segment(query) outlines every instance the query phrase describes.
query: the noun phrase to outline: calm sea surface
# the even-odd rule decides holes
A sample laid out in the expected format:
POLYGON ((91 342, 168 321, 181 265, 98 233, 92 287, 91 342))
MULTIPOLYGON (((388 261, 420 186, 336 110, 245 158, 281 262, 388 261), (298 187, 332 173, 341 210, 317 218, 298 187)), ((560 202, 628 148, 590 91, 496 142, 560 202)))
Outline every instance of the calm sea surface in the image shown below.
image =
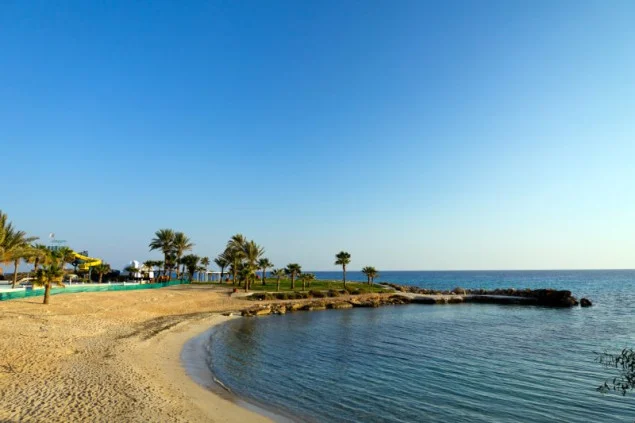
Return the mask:
MULTIPOLYGON (((283 316, 233 320, 214 329, 208 342, 207 364, 217 378, 239 396, 247 400, 293 416, 298 421, 339 422, 635 422, 635 396, 602 395, 594 389, 612 374, 594 361, 596 351, 617 351, 626 346, 635 347, 635 271, 608 271, 429 272, 384 272, 379 280, 439 289, 512 287, 517 288, 551 287, 570 290, 578 297, 587 296, 595 303, 592 308, 554 309, 530 307, 469 304, 447 305, 414 305, 364 309, 300 312, 283 316)), ((319 279, 334 279, 342 277, 339 272, 316 272, 319 279)), ((360 272, 349 272, 348 280, 366 280, 360 272)))

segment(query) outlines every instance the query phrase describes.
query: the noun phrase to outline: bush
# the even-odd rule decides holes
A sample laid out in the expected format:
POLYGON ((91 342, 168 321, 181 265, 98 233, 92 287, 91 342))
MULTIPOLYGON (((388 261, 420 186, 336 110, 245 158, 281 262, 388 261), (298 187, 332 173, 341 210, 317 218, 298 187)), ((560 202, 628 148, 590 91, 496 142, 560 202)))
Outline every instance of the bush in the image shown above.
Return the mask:
POLYGON ((320 291, 311 290, 310 292, 309 290, 309 295, 315 298, 323 298, 327 295, 324 292, 320 291))
POLYGON ((337 297, 341 296, 341 293, 339 291, 331 289, 332 290, 329 290, 327 294, 329 298, 330 297, 337 297))

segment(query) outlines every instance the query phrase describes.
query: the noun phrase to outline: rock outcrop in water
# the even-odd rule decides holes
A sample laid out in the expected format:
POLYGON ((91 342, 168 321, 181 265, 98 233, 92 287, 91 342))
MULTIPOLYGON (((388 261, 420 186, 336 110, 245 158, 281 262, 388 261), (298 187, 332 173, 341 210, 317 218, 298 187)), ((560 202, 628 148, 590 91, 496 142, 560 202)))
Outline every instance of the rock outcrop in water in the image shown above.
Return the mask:
MULTIPOLYGON (((579 305, 577 300, 570 291, 566 290, 540 289, 534 290, 529 289, 521 290, 511 289, 477 290, 468 290, 461 288, 456 288, 451 291, 444 291, 425 289, 413 286, 401 285, 386 283, 382 285, 391 287, 399 292, 424 295, 441 295, 445 296, 452 295, 460 295, 462 300, 456 302, 471 302, 505 304, 519 304, 536 305, 552 307, 570 307, 579 305)), ((427 303, 438 303, 434 301, 423 299, 417 302, 427 303)), ((455 302, 448 299, 448 303, 455 302)))
POLYGON ((581 308, 582 307, 588 307, 592 306, 592 302, 588 299, 586 298, 582 298, 580 301, 581 308))

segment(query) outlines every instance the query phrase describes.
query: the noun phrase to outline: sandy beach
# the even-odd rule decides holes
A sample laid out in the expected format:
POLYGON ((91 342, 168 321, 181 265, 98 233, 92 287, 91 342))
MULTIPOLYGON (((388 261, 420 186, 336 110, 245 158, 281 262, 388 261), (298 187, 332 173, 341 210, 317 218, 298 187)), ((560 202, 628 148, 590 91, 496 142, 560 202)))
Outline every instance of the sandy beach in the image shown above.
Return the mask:
POLYGON ((210 391, 194 382, 186 373, 180 359, 181 350, 188 340, 231 317, 221 316, 221 312, 238 310, 254 303, 229 296, 228 289, 184 285, 169 288, 123 292, 65 294, 53 296, 50 306, 42 306, 40 297, 0 302, 0 422, 36 421, 95 422, 141 421, 150 422, 263 422, 268 419, 210 391))

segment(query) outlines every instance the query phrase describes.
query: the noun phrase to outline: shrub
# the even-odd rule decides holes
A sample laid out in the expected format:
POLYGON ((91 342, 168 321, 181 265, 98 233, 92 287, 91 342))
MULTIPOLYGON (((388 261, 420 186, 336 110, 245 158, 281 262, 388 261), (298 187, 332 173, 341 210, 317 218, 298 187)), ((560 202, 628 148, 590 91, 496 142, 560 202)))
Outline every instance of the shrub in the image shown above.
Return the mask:
POLYGON ((311 290, 310 292, 309 290, 309 295, 315 298, 323 298, 327 295, 325 293, 321 291, 311 290))
POLYGON ((327 294, 329 298, 330 297, 337 297, 341 296, 341 293, 339 291, 331 289, 332 290, 329 290, 327 294))

